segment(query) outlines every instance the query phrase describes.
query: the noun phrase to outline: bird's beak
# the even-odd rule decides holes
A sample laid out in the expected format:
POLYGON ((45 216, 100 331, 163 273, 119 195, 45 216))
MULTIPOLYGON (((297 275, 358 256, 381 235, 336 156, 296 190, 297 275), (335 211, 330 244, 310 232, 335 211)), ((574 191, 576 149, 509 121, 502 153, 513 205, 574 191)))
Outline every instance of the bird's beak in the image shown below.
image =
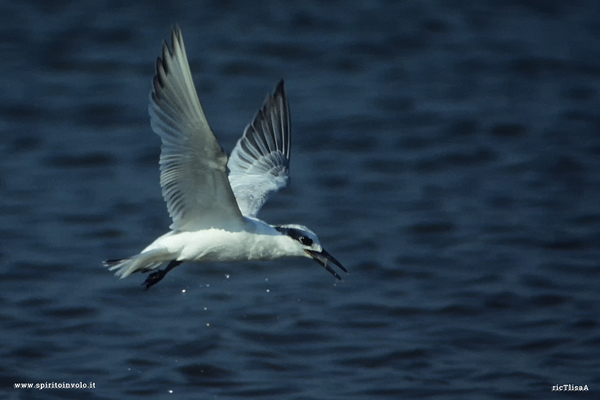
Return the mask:
POLYGON ((330 262, 337 266, 344 272, 348 273, 348 271, 344 268, 340 262, 336 260, 336 259, 323 249, 320 252, 312 250, 305 249, 305 252, 339 280, 342 281, 342 278, 327 264, 330 262))

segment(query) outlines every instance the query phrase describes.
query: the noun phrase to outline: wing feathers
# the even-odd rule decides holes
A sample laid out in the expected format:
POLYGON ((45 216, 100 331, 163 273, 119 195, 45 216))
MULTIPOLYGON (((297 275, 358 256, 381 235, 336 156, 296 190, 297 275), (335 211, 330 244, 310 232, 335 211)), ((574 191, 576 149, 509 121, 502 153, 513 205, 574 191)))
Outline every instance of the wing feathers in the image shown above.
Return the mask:
POLYGON ((162 138, 162 148, 160 162, 161 177, 160 182, 169 213, 173 220, 172 230, 195 230, 213 227, 233 229, 242 225, 243 219, 228 181, 226 173, 227 158, 213 134, 207 122, 198 99, 191 75, 180 29, 177 27, 172 30, 171 49, 163 42, 162 57, 157 59, 149 110, 153 130, 162 138))
POLYGON ((254 217, 271 194, 288 185, 291 136, 289 108, 283 80, 279 82, 273 94, 268 96, 232 152, 229 162, 208 125, 195 90, 180 29, 176 27, 172 31, 171 48, 163 41, 162 56, 157 59, 149 110, 153 129, 162 139, 160 166, 163 195, 173 222, 171 228, 179 230, 193 230, 211 227, 239 227, 243 222, 243 215, 254 217), (228 166, 230 171, 229 178, 226 174, 228 166))
POLYGON ((268 96, 263 106, 256 114, 252 123, 247 126, 242 137, 238 142, 231 154, 228 164, 230 170, 229 179, 240 209, 243 215, 255 217, 262 206, 272 194, 289 184, 289 167, 291 134, 289 110, 283 79, 277 86, 273 94, 268 96))

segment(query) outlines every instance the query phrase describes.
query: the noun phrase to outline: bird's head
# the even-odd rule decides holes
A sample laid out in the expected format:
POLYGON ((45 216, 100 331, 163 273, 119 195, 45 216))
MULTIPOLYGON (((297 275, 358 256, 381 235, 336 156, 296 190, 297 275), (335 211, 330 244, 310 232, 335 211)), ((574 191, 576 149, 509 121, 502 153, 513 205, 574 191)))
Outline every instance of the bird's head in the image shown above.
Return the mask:
POLYGON ((330 263, 334 264, 347 274, 348 271, 344 268, 340 262, 323 249, 316 234, 306 227, 305 226, 289 224, 290 225, 284 225, 276 226, 275 229, 285 236, 289 237, 298 248, 299 250, 299 254, 311 258, 317 262, 338 279, 341 280, 343 279, 333 270, 329 264, 330 263))

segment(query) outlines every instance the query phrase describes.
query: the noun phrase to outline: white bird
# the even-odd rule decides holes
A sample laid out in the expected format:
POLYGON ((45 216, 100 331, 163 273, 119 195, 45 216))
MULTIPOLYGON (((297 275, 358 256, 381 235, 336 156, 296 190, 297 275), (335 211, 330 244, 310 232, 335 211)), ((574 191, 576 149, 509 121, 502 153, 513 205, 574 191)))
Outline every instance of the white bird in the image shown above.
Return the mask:
POLYGON ((183 262, 217 262, 251 260, 270 260, 285 257, 309 257, 316 261, 337 278, 341 279, 328 263, 333 263, 346 273, 347 271, 338 261, 324 250, 314 232, 301 225, 270 225, 257 218, 257 214, 269 196, 288 185, 291 135, 289 108, 283 79, 279 82, 273 94, 269 95, 233 149, 229 160, 209 127, 195 90, 180 29, 176 26, 171 33, 171 51, 163 41, 162 56, 157 59, 149 108, 152 128, 162 139, 160 163, 162 193, 172 220, 171 231, 158 238, 139 254, 130 258, 104 261, 104 265, 115 271, 117 276, 124 278, 135 272, 152 272, 142 285, 147 289, 157 283, 171 270, 183 262), (166 264, 166 269, 158 269, 166 264))

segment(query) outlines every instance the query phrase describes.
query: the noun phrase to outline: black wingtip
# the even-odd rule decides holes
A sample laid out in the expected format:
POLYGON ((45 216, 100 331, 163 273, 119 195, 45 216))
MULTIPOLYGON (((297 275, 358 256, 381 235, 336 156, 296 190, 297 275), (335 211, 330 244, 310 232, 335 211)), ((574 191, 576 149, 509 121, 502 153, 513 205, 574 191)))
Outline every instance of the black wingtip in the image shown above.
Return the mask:
POLYGON ((181 31, 181 29, 178 23, 175 23, 171 28, 172 38, 176 37, 180 37, 182 36, 181 31))
POLYGON ((273 97, 277 97, 279 95, 277 94, 284 96, 284 98, 286 94, 285 83, 283 77, 277 84, 273 93, 273 97))
POLYGON ((172 27, 171 36, 171 49, 175 48, 175 43, 181 43, 182 41, 182 35, 181 30, 178 24, 174 24, 176 25, 172 27))

